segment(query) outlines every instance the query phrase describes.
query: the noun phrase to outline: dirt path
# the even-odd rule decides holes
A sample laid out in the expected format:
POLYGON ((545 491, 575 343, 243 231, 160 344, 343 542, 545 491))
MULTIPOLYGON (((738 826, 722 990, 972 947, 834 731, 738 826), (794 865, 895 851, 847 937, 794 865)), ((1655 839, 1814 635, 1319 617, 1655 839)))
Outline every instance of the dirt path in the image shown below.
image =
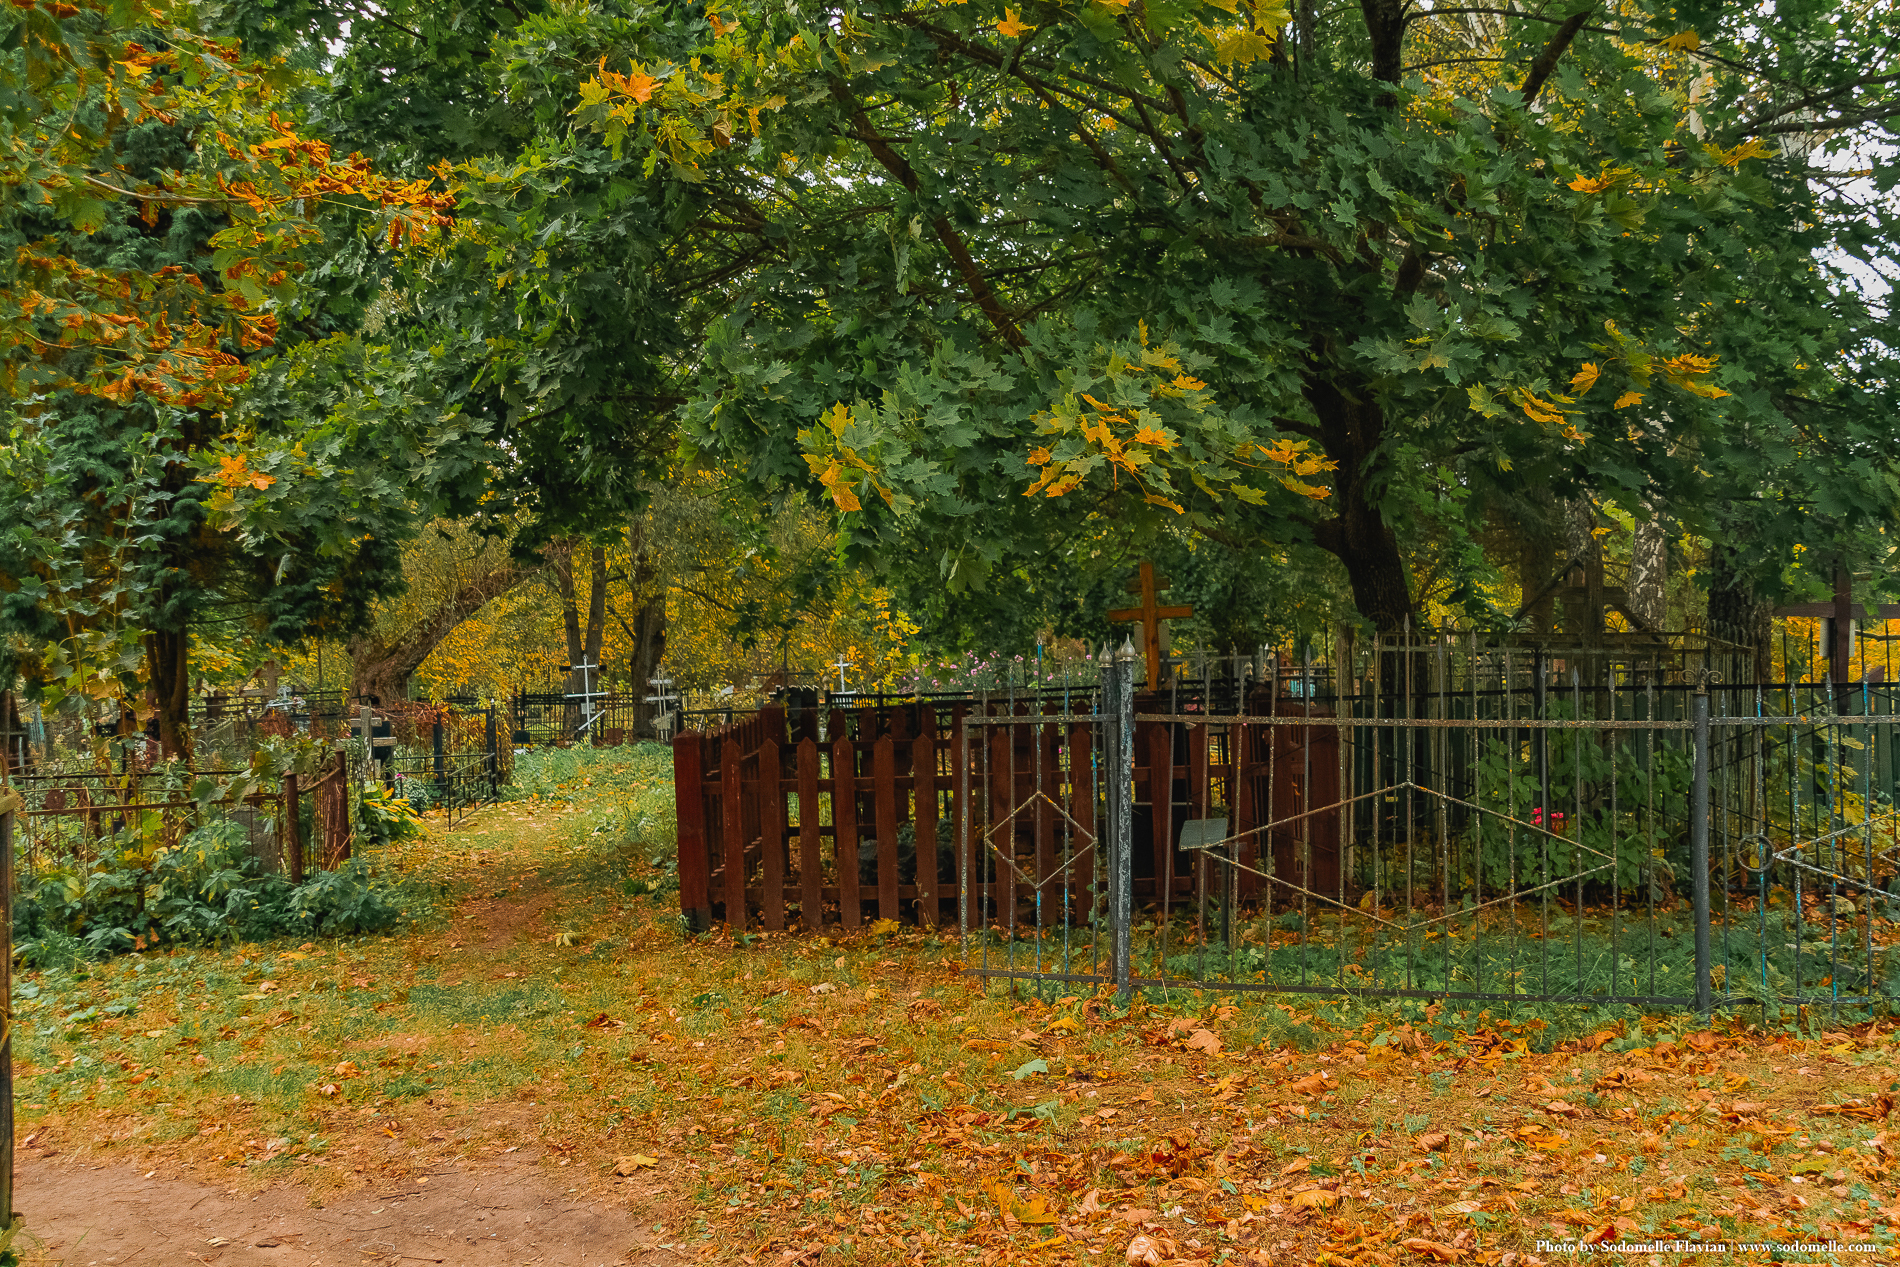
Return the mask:
POLYGON ((129 1165, 89 1167, 28 1154, 18 1164, 16 1206, 28 1222, 25 1262, 73 1267, 206 1263, 229 1267, 313 1267, 317 1264, 459 1264, 468 1267, 660 1267, 685 1261, 628 1210, 570 1198, 533 1175, 531 1159, 479 1171, 451 1171, 397 1184, 377 1184, 323 1201, 299 1184, 276 1186, 251 1194, 195 1182, 148 1178, 129 1165))
MULTIPOLYGON (((660 1194, 610 1178, 611 1196, 595 1176, 551 1168, 569 1165, 537 1145, 530 1115, 508 1102, 479 1115, 448 1108, 433 1124, 448 1132, 481 1118, 481 1126, 523 1141, 492 1157, 455 1156, 426 1142, 373 1139, 373 1160, 338 1192, 333 1176, 226 1187, 185 1175, 175 1154, 126 1159, 123 1151, 102 1152, 79 1132, 25 1127, 36 1134, 16 1154, 16 1205, 27 1229, 16 1246, 28 1267, 111 1267, 204 1263, 232 1267, 374 1263, 397 1267, 436 1263, 482 1267, 667 1267, 690 1260, 668 1240, 671 1229, 653 1218, 678 1213, 660 1194), (560 1187, 570 1177, 583 1187, 560 1187)), ((548 937, 547 918, 557 898, 521 858, 474 858, 482 866, 452 916, 451 933, 465 976, 514 978, 522 951, 548 937)), ((346 1042, 347 1049, 387 1048, 392 1039, 346 1042)))

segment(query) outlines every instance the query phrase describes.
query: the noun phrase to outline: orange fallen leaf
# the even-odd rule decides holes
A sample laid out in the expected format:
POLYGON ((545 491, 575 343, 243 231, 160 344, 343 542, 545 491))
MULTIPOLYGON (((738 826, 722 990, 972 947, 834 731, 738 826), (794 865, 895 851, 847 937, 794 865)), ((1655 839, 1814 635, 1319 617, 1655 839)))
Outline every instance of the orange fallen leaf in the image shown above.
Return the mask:
POLYGON ((1326 1080, 1325 1075, 1319 1071, 1289 1084, 1289 1090, 1304 1094, 1320 1094, 1330 1089, 1330 1085, 1326 1080))
POLYGON ((1294 1208, 1317 1209, 1327 1209, 1339 1201, 1339 1192, 1322 1188, 1314 1188, 1293 1194, 1289 1204, 1294 1208))
POLYGON ((1416 1254, 1424 1255, 1443 1263, 1457 1263, 1464 1257, 1466 1251, 1454 1246, 1417 1237, 1411 1237, 1401 1242, 1402 1247, 1416 1254))
POLYGON ((1129 1241, 1126 1251, 1126 1262, 1133 1267, 1158 1267, 1163 1260, 1161 1249, 1157 1239, 1145 1233, 1139 1233, 1129 1241))
POLYGON ((1185 1045, 1189 1050, 1201 1051, 1209 1055, 1217 1054, 1221 1049, 1222 1044, 1218 1036, 1206 1029, 1196 1029, 1187 1039, 1185 1045))

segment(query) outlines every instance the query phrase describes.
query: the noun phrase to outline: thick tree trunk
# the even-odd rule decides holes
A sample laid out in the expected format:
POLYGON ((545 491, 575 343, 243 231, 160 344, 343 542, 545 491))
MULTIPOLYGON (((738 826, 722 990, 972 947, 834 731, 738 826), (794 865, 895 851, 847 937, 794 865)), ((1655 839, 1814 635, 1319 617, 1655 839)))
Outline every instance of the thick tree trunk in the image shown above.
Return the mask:
MULTIPOLYGON (((562 603, 563 624, 568 658, 567 691, 571 694, 601 691, 603 678, 600 656, 604 640, 608 578, 605 547, 596 543, 589 551, 588 600, 586 626, 581 625, 578 591, 573 572, 574 544, 570 541, 562 544, 554 554, 554 567, 562 603)), ((565 728, 569 734, 575 734, 587 719, 577 702, 566 709, 565 728)))
POLYGON ((407 699, 413 674, 441 641, 489 601, 522 582, 529 574, 509 563, 461 586, 415 626, 389 639, 366 635, 351 639, 346 647, 352 663, 352 693, 357 696, 369 696, 386 705, 407 699))
POLYGON ((191 742, 189 726, 189 635, 183 630, 161 630, 146 634, 144 642, 148 682, 156 705, 161 755, 166 759, 177 759, 189 764, 191 757, 191 742))
POLYGON ((1341 386, 1332 367, 1315 362, 1308 370, 1304 393, 1320 419, 1320 440, 1327 457, 1335 463, 1333 517, 1314 525, 1315 543, 1338 558, 1345 567, 1358 611, 1382 633, 1394 633, 1416 623, 1408 571, 1395 534, 1370 495, 1385 424, 1382 413, 1356 382, 1341 386))
POLYGON ((1662 516, 1652 506, 1650 518, 1636 522, 1633 541, 1628 598, 1629 615, 1646 631, 1662 631, 1666 623, 1667 538, 1662 516))
POLYGON ((1735 550, 1718 544, 1712 552, 1710 561, 1711 581, 1708 595, 1707 630, 1712 638, 1720 640, 1711 659, 1711 666, 1728 684, 1766 683, 1772 675, 1772 607, 1756 598, 1751 581, 1738 569, 1735 550))
POLYGON ((659 674, 666 650, 666 610, 664 589, 660 586, 658 570, 650 553, 644 547, 644 535, 636 535, 633 545, 633 574, 629 581, 632 595, 645 598, 631 622, 621 621, 632 642, 630 665, 633 695, 638 702, 635 708, 635 732, 644 738, 655 736, 654 722, 659 712, 659 705, 646 702, 644 697, 658 693, 651 680, 659 674))

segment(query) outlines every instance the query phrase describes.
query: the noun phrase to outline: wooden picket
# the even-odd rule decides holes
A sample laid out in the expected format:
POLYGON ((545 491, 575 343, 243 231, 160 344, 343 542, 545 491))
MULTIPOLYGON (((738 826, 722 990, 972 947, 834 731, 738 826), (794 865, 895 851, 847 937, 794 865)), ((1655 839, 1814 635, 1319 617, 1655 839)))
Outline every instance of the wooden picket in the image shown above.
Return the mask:
MULTIPOLYGON (((808 706, 792 716, 776 705, 709 732, 683 732, 674 741, 681 909, 690 926, 814 930, 829 922, 854 930, 873 917, 934 925, 954 923, 963 904, 986 920, 1039 905, 1070 919, 1090 919, 1107 863, 1101 831, 1096 727, 1085 721, 1040 720, 1021 703, 951 701, 830 709, 824 717, 808 706), (939 875, 938 822, 952 827, 954 864, 948 884, 939 875), (986 724, 965 729, 970 708, 983 708, 986 724), (898 844, 904 828, 915 836, 909 859, 898 844)), ((1185 819, 1204 819, 1226 805, 1238 847, 1240 897, 1250 903, 1287 900, 1285 885, 1265 883, 1257 873, 1324 888, 1338 878, 1340 815, 1301 817, 1308 808, 1339 800, 1338 732, 1331 718, 1315 715, 1312 725, 1267 726, 1228 722, 1217 737, 1206 723, 1150 721, 1138 724, 1134 784, 1138 808, 1135 896, 1165 908, 1186 901, 1205 879, 1206 858, 1176 848, 1185 819)))

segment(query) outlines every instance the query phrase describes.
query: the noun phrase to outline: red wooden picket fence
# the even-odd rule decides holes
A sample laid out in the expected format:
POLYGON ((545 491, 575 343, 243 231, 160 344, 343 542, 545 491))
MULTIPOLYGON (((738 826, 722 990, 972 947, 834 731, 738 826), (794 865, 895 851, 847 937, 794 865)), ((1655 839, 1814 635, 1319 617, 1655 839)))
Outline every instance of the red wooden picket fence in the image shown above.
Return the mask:
MULTIPOLYGON (((1093 847, 1100 820, 1099 722, 1027 700, 932 701, 789 711, 777 704, 708 732, 683 732, 673 741, 681 906, 689 925, 815 930, 829 922, 853 929, 874 918, 933 925, 993 917, 1004 903, 1034 904, 1060 891, 1073 919, 1093 905, 1106 862, 1093 847), (950 853, 940 859, 936 846, 948 836, 950 853)), ((1152 907, 1170 907, 1188 899, 1207 879, 1198 869, 1224 865, 1178 845, 1186 821, 1225 815, 1235 842, 1239 899, 1248 905, 1282 905, 1304 888, 1327 894, 1339 885, 1342 768, 1339 730, 1331 714, 1299 700, 1262 698, 1257 692, 1248 714, 1302 718, 1291 725, 1180 717, 1136 722, 1133 852, 1134 898, 1152 907)), ((1137 697, 1136 714, 1160 710, 1166 698, 1137 697)))

